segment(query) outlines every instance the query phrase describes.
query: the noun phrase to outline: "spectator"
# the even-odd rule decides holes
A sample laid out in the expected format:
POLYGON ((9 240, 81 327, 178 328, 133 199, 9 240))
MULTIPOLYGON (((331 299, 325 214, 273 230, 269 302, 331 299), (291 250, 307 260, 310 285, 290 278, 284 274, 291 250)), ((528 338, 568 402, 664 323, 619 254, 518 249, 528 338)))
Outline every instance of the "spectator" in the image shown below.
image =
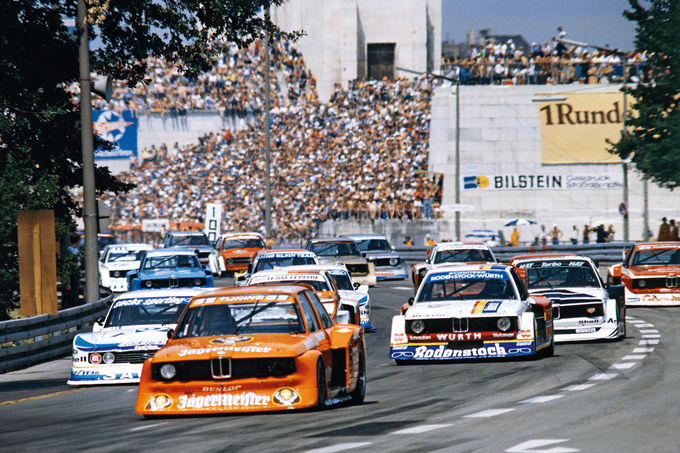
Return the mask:
POLYGON ((561 238, 563 234, 561 230, 558 228, 557 224, 554 224, 549 234, 551 241, 553 245, 558 245, 561 238))
POLYGON ((80 282, 81 276, 81 268, 82 266, 79 246, 80 236, 74 233, 69 236, 70 244, 67 250, 68 254, 67 256, 68 276, 62 287, 62 309, 74 307, 80 304, 81 286, 80 282))
POLYGON ((583 228, 582 232, 583 244, 588 244, 590 241, 590 232, 594 230, 592 228, 590 225, 586 224, 583 228))
POLYGON ((679 236, 679 231, 674 219, 670 219, 669 221, 670 231, 670 240, 673 241, 677 241, 680 239, 679 236))
POLYGON ((578 244, 579 236, 580 236, 579 233, 578 227, 575 225, 573 225, 572 228, 570 239, 572 245, 574 245, 578 244))
POLYGON ((540 244, 540 241, 539 236, 535 236, 534 240, 530 245, 529 249, 532 251, 536 251, 538 248, 540 244))
POLYGON ((614 239, 615 234, 615 230, 612 224, 610 224, 607 230, 607 236, 606 241, 609 242, 613 241, 614 239))
POLYGON ((667 218, 663 216, 662 221, 662 222, 659 228, 658 236, 657 237, 657 241, 668 241, 672 240, 671 231, 671 227, 667 222, 667 218))
POLYGON ((413 243, 410 236, 405 236, 403 243, 406 246, 413 246, 413 243))
POLYGON ((436 242, 434 241, 429 233, 428 232, 425 236, 425 245, 428 246, 432 246, 436 245, 436 242))
POLYGON ((517 227, 514 227, 512 232, 510 236, 510 242, 511 246, 515 247, 519 247, 519 242, 520 234, 517 227))
POLYGON ((602 243, 607 242, 607 240, 608 232, 604 229, 604 225, 600 224, 595 228, 596 238, 596 242, 598 243, 602 243))

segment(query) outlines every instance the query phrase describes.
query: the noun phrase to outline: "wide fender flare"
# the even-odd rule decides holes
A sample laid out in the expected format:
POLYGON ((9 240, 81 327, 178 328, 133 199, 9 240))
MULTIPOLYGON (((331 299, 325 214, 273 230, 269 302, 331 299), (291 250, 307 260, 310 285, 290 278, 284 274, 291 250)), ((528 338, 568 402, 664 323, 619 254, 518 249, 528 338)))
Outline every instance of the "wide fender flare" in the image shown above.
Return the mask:
POLYGON ((330 339, 331 349, 349 348, 351 346, 364 343, 364 338, 363 329, 359 326, 351 324, 336 324, 331 332, 330 339))
POLYGON ((621 263, 610 266, 608 269, 608 273, 610 277, 620 277, 622 272, 622 265, 621 263))
POLYGON ((405 316, 401 315, 397 315, 392 318, 392 322, 390 340, 390 344, 407 344, 407 338, 405 330, 405 316))

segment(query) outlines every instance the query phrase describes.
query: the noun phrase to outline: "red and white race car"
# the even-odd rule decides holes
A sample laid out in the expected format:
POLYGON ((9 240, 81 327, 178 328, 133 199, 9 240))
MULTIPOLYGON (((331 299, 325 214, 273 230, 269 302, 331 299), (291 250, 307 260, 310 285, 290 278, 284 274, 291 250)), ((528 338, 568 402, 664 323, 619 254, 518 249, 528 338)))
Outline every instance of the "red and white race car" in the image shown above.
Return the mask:
POLYGON ((434 267, 438 265, 451 264, 473 264, 494 263, 498 262, 490 248, 485 244, 477 242, 446 242, 435 245, 428 250, 426 261, 422 263, 418 263, 412 266, 411 273, 412 281, 416 292, 425 274, 434 267))
POLYGON ((623 283, 625 304, 629 306, 675 306, 680 305, 680 242, 652 242, 648 243, 638 243, 625 252, 623 263, 610 266, 608 273, 608 282, 612 284, 623 283))

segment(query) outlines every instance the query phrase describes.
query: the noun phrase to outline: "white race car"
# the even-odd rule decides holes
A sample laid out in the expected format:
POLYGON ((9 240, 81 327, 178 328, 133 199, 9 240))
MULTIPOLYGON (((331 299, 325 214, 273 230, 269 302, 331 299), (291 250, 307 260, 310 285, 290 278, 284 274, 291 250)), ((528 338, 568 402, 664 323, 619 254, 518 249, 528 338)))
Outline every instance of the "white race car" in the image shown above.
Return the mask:
POLYGON ((535 355, 552 356, 554 351, 554 342, 552 320, 552 305, 549 299, 542 296, 529 294, 518 270, 510 265, 493 264, 489 265, 463 265, 435 268, 426 274, 414 300, 410 299, 409 304, 402 308, 402 315, 393 316, 390 345, 390 358, 401 364, 408 361, 498 358, 535 355))
POLYGON ((626 307, 622 297, 614 298, 605 286, 593 261, 589 257, 574 255, 520 255, 511 259, 511 264, 525 271, 529 293, 544 296, 553 301, 553 316, 556 342, 611 339, 617 341, 626 337, 626 323, 625 319, 626 307))
POLYGON ((321 268, 311 269, 307 266, 291 266, 285 268, 261 271, 250 276, 245 285, 278 284, 307 284, 311 286, 328 313, 340 323, 360 324, 358 302, 353 299, 343 299, 336 287, 333 279, 328 271, 321 268))
POLYGON ((180 288, 164 290, 144 290, 125 293, 117 297, 113 302, 105 319, 97 321, 93 327, 93 332, 77 334, 73 341, 73 350, 71 376, 67 383, 71 385, 83 385, 139 382, 143 362, 151 356, 167 342, 167 330, 174 328, 183 309, 193 296, 205 292, 206 288, 180 288))
POLYGON ((140 251, 154 250, 152 245, 140 243, 131 243, 129 244, 119 244, 107 245, 102 252, 99 263, 99 287, 106 292, 121 293, 129 290, 126 275, 129 270, 138 270, 141 262, 140 251))
POLYGON ((425 274, 436 266, 452 264, 464 264, 497 263, 497 260, 489 246, 485 244, 476 242, 444 242, 434 246, 427 251, 426 261, 421 263, 417 263, 412 266, 411 273, 412 281, 416 292, 425 274))

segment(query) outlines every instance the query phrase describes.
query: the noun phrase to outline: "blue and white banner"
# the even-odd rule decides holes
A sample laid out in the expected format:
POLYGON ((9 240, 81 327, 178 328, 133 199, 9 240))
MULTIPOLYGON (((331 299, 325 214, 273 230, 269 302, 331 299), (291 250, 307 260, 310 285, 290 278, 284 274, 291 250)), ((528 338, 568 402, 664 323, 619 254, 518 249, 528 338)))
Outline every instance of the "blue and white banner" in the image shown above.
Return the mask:
POLYGON ((134 111, 130 110, 115 111, 111 110, 93 110, 93 129, 95 134, 101 138, 115 144, 114 149, 107 151, 99 150, 95 151, 95 159, 128 159, 131 157, 137 157, 138 151, 137 145, 138 141, 138 119, 134 111))

